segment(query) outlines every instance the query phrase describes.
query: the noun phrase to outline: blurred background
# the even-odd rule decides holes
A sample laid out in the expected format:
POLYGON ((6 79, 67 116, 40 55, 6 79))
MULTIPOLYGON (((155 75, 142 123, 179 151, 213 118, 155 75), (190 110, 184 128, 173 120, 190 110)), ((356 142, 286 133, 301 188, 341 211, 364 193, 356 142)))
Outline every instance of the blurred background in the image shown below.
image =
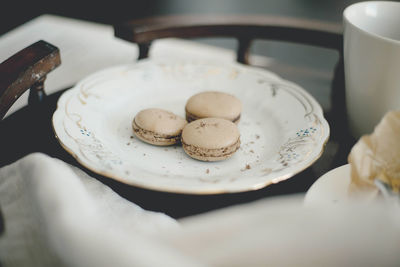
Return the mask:
POLYGON ((269 14, 318 19, 336 22, 340 22, 343 9, 348 5, 359 1, 349 0, 131 0, 127 1, 119 0, 80 0, 82 1, 74 0, 63 1, 57 0, 39 0, 35 1, 31 0, 4 0, 2 3, 0 21, 0 35, 11 29, 41 14, 54 14, 108 24, 111 24, 135 18, 157 15, 172 14, 247 14, 269 14))
MULTIPOLYGON (((52 14, 111 25, 133 19, 151 16, 177 14, 242 14, 275 15, 326 21, 341 24, 342 14, 345 7, 359 1, 349 0, 140 0, 132 0, 128 1, 118 0, 66 0, 62 1, 58 0, 29 0, 17 1, 3 0, 0 19, 0 35, 42 14, 52 14)), ((329 95, 330 91, 329 85, 333 70, 338 58, 336 52, 324 49, 272 41, 255 41, 252 47, 252 53, 268 57, 269 62, 280 62, 267 67, 285 78, 296 82, 308 90, 321 104, 326 111, 330 109, 329 95)), ((236 49, 237 45, 236 41, 222 38, 197 40, 204 43, 231 49, 236 49)))

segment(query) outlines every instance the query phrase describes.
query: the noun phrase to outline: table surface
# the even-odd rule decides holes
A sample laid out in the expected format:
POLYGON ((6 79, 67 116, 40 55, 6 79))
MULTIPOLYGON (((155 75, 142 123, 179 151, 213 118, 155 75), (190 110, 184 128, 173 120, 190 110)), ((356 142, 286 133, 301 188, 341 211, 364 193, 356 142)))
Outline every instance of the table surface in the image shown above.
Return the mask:
MULTIPOLYGON (((161 211, 173 217, 178 218, 232 205, 251 201, 262 198, 285 194, 302 193, 306 192, 316 179, 331 169, 346 163, 346 158, 353 141, 344 142, 332 136, 319 160, 310 167, 292 178, 256 191, 229 194, 202 196, 176 194, 152 191, 122 184, 114 180, 97 175, 80 166, 75 159, 61 148, 54 136, 51 124, 51 116, 55 109, 57 99, 64 90, 91 73, 110 66, 134 62, 138 53, 135 45, 114 38, 112 26, 103 25, 50 15, 44 15, 0 37, 0 60, 2 61, 14 53, 40 39, 46 40, 60 48, 62 61, 61 66, 47 76, 45 88, 49 96, 40 106, 26 107, 26 95, 19 99, 0 126, 0 147, 4 148, 0 154, 0 167, 13 162, 31 152, 39 151, 60 159, 79 167, 111 188, 125 198, 149 210, 161 211)), ((311 93, 321 104, 325 111, 329 111, 330 83, 332 71, 323 71, 285 64, 264 56, 252 55, 252 62, 273 71, 284 78, 296 82, 311 93)), ((204 60, 225 62, 234 61, 235 53, 231 50, 200 43, 175 39, 155 41, 149 57, 166 58, 195 58, 204 60)))

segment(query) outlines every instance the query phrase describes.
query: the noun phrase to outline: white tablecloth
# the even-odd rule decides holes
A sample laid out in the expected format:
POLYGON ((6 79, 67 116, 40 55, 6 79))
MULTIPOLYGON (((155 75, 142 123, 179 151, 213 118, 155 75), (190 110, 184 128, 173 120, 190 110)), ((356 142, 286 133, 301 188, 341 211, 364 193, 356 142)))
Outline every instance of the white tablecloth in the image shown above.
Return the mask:
POLYGON ((380 203, 328 206, 315 205, 306 207, 302 203, 302 196, 280 197, 224 209, 206 214, 184 219, 178 222, 163 214, 146 211, 122 198, 103 184, 61 161, 36 152, 0 170, 0 203, 5 220, 5 233, 0 236, 0 258, 4 266, 190 266, 397 266, 400 261, 400 213, 380 203))

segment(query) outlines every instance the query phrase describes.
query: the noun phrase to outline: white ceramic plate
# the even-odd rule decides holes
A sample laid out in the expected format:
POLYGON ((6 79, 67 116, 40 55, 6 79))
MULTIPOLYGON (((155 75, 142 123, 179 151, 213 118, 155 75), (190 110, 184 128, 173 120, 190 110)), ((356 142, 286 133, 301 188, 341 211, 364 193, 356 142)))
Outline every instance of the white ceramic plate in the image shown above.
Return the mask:
POLYGON ((330 171, 325 174, 315 181, 306 194, 304 201, 306 205, 327 205, 345 203, 349 200, 348 194, 348 190, 351 180, 350 176, 350 172, 351 168, 349 164, 346 164, 330 171))
POLYGON ((155 190, 179 193, 210 194, 255 190, 288 178, 308 167, 320 156, 329 136, 329 126, 324 118, 320 105, 304 89, 273 74, 264 70, 233 63, 223 65, 188 62, 163 62, 151 60, 145 60, 138 63, 111 68, 91 75, 66 92, 60 97, 57 109, 53 116, 53 124, 56 135, 62 146, 87 168, 97 173, 131 185, 155 190), (234 95, 242 101, 243 109, 241 120, 238 126, 241 133, 241 148, 231 159, 218 162, 201 162, 188 157, 180 146, 160 147, 149 145, 133 137, 131 123, 136 113, 145 108, 153 107, 164 108, 184 117, 184 109, 187 99, 198 92, 210 90, 226 92, 234 95))

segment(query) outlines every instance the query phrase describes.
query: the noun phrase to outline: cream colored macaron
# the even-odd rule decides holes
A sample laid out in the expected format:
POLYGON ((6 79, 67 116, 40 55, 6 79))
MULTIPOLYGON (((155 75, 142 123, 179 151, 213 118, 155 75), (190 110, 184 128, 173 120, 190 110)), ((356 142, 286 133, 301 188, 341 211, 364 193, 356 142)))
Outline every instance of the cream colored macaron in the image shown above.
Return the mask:
POLYGON ((145 142, 155 145, 161 146, 165 146, 175 144, 180 141, 181 134, 182 130, 187 123, 187 121, 183 118, 178 116, 171 112, 161 109, 151 108, 140 111, 135 117, 132 123, 132 127, 135 135, 140 139, 145 142))
POLYGON ((207 118, 194 121, 186 125, 183 130, 181 140, 184 151, 191 157, 203 161, 217 161, 226 159, 232 156, 237 151, 240 146, 240 134, 236 124, 228 120, 217 118, 207 118))
POLYGON ((186 104, 185 110, 186 112, 186 118, 188 122, 203 118, 211 118, 209 117, 221 118, 229 120, 235 123, 239 122, 242 109, 242 105, 240 100, 234 96, 226 93, 213 91, 208 91, 206 92, 199 93, 190 97, 186 104))

